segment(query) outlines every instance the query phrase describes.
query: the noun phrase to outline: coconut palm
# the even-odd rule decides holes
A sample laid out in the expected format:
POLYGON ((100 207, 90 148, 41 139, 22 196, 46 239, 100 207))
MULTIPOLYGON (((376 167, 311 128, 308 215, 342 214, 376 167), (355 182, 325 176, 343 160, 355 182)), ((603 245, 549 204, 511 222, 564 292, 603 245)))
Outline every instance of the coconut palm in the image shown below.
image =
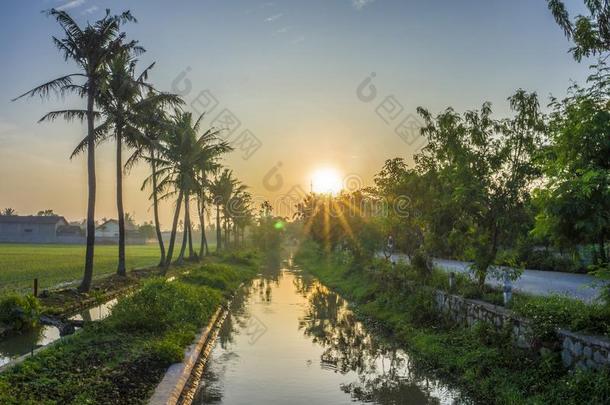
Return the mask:
POLYGON ((164 146, 157 161, 159 166, 158 174, 161 178, 158 185, 158 190, 165 193, 161 198, 166 198, 177 195, 177 203, 172 224, 172 230, 165 264, 166 268, 171 262, 175 245, 176 232, 181 210, 183 204, 185 209, 183 238, 182 246, 176 262, 182 262, 189 237, 191 233, 189 246, 190 256, 194 257, 192 246, 192 236, 190 216, 190 198, 201 189, 202 181, 201 172, 206 170, 211 159, 215 159, 220 154, 231 150, 227 143, 218 141, 216 131, 209 129, 200 136, 198 134, 203 114, 194 123, 192 113, 180 111, 176 109, 172 118, 172 127, 164 140, 164 146))
POLYGON ((233 196, 230 206, 231 210, 230 211, 233 220, 234 230, 234 243, 237 248, 243 243, 245 238, 244 235, 246 226, 250 224, 253 218, 251 206, 252 202, 252 195, 246 191, 241 191, 233 196), (241 235, 241 244, 240 241, 240 233, 241 235))
POLYGON ((226 142, 218 142, 216 138, 216 132, 213 136, 206 140, 203 153, 202 158, 198 163, 200 170, 200 176, 199 189, 196 193, 197 206, 201 231, 201 237, 199 253, 200 257, 205 253, 209 253, 207 246, 207 241, 205 233, 205 215, 207 204, 211 202, 210 195, 211 182, 209 178, 209 174, 216 173, 221 167, 219 160, 221 155, 232 150, 226 142))
POLYGON ((88 182, 87 235, 84 276, 79 289, 86 292, 90 289, 93 273, 95 230, 96 177, 95 166, 95 147, 96 133, 100 131, 95 125, 95 120, 99 115, 95 108, 102 80, 109 63, 115 55, 128 49, 135 51, 140 49, 135 41, 125 41, 126 34, 120 32, 120 26, 128 22, 136 22, 129 10, 119 15, 111 15, 109 9, 103 18, 92 24, 88 23, 85 27, 80 27, 66 11, 52 9, 46 13, 55 19, 63 30, 64 38, 53 37, 53 42, 66 61, 73 60, 81 71, 56 78, 23 94, 15 99, 27 96, 38 96, 45 98, 54 93, 62 96, 71 93, 87 99, 86 109, 74 109, 54 111, 47 114, 40 121, 62 118, 71 121, 76 119, 87 122, 87 160, 88 182), (80 83, 74 82, 80 79, 80 83))
POLYGON ((231 219, 229 213, 229 203, 234 195, 246 190, 246 186, 240 184, 233 174, 232 170, 224 169, 216 178, 211 187, 214 203, 216 206, 216 218, 217 252, 223 249, 223 244, 225 248, 228 247, 229 225, 231 219), (220 214, 222 210, 223 216, 223 222, 221 227, 220 214), (223 243, 222 228, 224 230, 224 241, 223 243))
MULTIPOLYGON (((115 55, 113 59, 108 62, 108 67, 102 76, 99 87, 98 105, 103 121, 99 126, 100 130, 96 135, 96 143, 113 138, 116 142, 116 192, 119 230, 117 275, 126 277, 125 252, 125 214, 123 202, 123 161, 122 154, 124 144, 129 147, 134 147, 145 142, 143 135, 138 126, 137 118, 139 95, 144 91, 148 90, 152 87, 144 81, 147 77, 149 71, 154 65, 153 63, 137 77, 135 73, 136 60, 128 49, 115 55)), ((88 139, 86 137, 73 152, 73 157, 87 148, 88 139)))
POLYGON ((145 180, 142 186, 142 190, 150 184, 151 190, 151 194, 149 198, 152 202, 155 230, 160 250, 160 254, 159 267, 164 266, 166 258, 165 246, 161 231, 158 206, 159 202, 157 164, 157 155, 162 148, 162 141, 164 136, 171 129, 171 123, 167 115, 166 106, 177 106, 183 104, 183 101, 177 96, 166 94, 158 94, 150 90, 144 99, 139 103, 139 113, 136 115, 140 123, 140 127, 143 133, 145 142, 138 144, 135 151, 126 163, 126 167, 130 167, 135 164, 138 160, 143 159, 150 164, 151 174, 149 178, 145 180))

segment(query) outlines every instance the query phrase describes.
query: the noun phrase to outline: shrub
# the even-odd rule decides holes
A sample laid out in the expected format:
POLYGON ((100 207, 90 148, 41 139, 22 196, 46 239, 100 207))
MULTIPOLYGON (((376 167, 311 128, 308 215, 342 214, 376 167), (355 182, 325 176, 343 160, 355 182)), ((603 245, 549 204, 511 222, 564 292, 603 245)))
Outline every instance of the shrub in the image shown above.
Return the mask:
POLYGON ((253 251, 233 251, 223 254, 222 261, 233 264, 244 265, 250 266, 255 264, 258 258, 257 254, 253 251))
POLYGON ((514 311, 531 320, 533 329, 536 336, 544 341, 554 340, 555 334, 555 330, 560 327, 567 328, 574 331, 583 331, 606 334, 610 331, 610 319, 608 309, 602 306, 587 304, 580 301, 561 296, 556 295, 547 297, 529 297, 522 299, 517 299, 513 304, 514 311))
POLYGON ((183 328, 166 333, 163 339, 153 341, 148 343, 146 346, 145 352, 162 363, 165 364, 174 364, 182 361, 184 356, 184 352, 183 348, 192 342, 195 336, 193 332, 183 328))
POLYGON ((157 279, 146 283, 142 289, 136 293, 119 301, 113 310, 109 320, 110 325, 121 330, 137 330, 161 332, 190 325, 193 329, 203 324, 212 314, 214 310, 221 301, 221 296, 219 292, 208 287, 190 285, 180 282, 168 282, 162 279, 157 279))
POLYGON ((237 287, 240 281, 240 275, 231 267, 224 264, 213 263, 211 264, 207 264, 191 271, 190 273, 182 277, 181 281, 190 284, 205 286, 208 286, 220 290, 231 290, 237 287))
POLYGON ((422 250, 417 250, 411 259, 411 263, 413 267, 416 271, 419 276, 419 279, 424 282, 428 280, 432 273, 432 264, 429 256, 422 250))
POLYGON ((582 267, 572 259, 563 255, 561 255, 553 251, 543 250, 531 250, 520 256, 519 261, 523 262, 527 268, 549 271, 568 272, 584 272, 582 267))
POLYGON ((21 330, 31 328, 37 324, 40 314, 41 306, 39 300, 32 295, 27 295, 9 294, 0 299, 0 322, 12 327, 14 330, 21 330))

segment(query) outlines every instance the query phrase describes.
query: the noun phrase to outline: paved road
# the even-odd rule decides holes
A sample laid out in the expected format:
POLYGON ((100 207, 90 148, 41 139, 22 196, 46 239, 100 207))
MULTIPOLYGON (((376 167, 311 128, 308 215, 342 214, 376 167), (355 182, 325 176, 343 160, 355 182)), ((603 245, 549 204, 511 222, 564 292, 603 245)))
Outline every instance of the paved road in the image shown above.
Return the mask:
MULTIPOLYGON (((599 280, 592 276, 584 274, 563 273, 526 269, 518 280, 514 282, 513 286, 514 290, 536 295, 564 294, 583 301, 590 302, 599 296, 603 283, 599 280)), ((458 261, 442 259, 434 259, 434 265, 447 271, 453 271, 461 273, 468 273, 470 263, 458 261)), ((493 286, 502 286, 502 281, 488 277, 486 284, 493 286)), ((396 254, 391 257, 394 261, 402 260, 407 260, 407 256, 400 254, 396 254)))

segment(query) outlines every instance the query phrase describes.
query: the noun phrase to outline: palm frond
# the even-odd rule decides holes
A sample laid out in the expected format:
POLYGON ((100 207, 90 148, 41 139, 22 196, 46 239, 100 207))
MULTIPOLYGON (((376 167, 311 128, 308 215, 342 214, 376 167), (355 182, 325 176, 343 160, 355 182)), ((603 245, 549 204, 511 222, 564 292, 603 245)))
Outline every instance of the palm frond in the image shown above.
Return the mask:
MULTIPOLYGON (((105 121, 94 129, 94 138, 96 143, 104 139, 108 132, 109 126, 105 121)), ((88 146, 88 141, 89 137, 85 136, 79 143, 73 151, 70 157, 71 160, 78 155, 86 150, 88 146)))
POLYGON ((75 73, 54 79, 22 94, 10 101, 15 101, 21 98, 26 97, 32 97, 39 96, 44 99, 49 97, 51 93, 55 93, 63 96, 67 89, 71 89, 72 83, 72 77, 77 76, 84 76, 83 74, 75 73))

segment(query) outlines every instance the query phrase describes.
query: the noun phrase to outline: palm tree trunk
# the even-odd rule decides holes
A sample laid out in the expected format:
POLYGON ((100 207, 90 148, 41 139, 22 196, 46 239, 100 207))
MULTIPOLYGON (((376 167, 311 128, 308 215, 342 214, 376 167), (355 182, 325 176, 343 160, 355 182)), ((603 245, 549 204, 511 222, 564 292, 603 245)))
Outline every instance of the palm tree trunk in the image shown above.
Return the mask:
POLYGON ((234 241, 234 245, 237 249, 239 242, 238 237, 237 224, 235 223, 233 225, 234 241))
POLYGON ((227 250, 229 248, 228 237, 227 224, 226 213, 223 221, 224 235, 224 246, 227 250))
POLYGON ((122 276, 126 276, 125 253, 125 217, 123 203, 123 189, 122 182, 123 184, 122 165, 122 132, 119 126, 116 133, 116 168, 117 184, 116 184, 118 220, 119 228, 118 264, 117 269, 117 275, 122 276))
POLYGON ((199 257, 203 257, 205 255, 209 252, 207 244, 207 240, 205 230, 205 208, 203 200, 202 195, 199 195, 197 200, 198 206, 197 208, 199 216, 201 232, 201 240, 200 244, 199 257))
POLYGON ((186 211, 187 223, 186 228, 188 232, 188 240, 189 256, 189 260, 194 260, 196 257, 193 247, 192 226, 190 218, 190 202, 188 198, 185 202, 186 207, 186 211))
POLYGON ((163 266, 165 262, 165 247, 160 226, 158 206, 157 183, 157 177, 155 157, 154 148, 151 147, 150 151, 151 159, 152 180, 153 186, 153 208, 154 216, 155 228, 160 250, 160 256, 159 267, 163 266))
POLYGON ((177 259, 177 263, 181 264, 184 260, 184 256, 186 248, 188 235, 188 204, 189 196, 188 191, 185 195, 185 199, 184 203, 185 207, 184 221, 183 230, 183 235, 181 248, 177 259))
POLYGON ((88 198, 87 215, 86 238, 86 243, 85 266, 83 278, 79 288, 80 292, 87 292, 90 290, 93 276, 94 250, 95 240, 95 214, 96 192, 95 150, 94 123, 94 114, 93 116, 95 91, 93 79, 89 79, 87 101, 87 124, 88 128, 87 137, 87 160, 88 182, 88 198))
POLYGON ((216 235, 217 243, 216 252, 220 252, 222 245, 221 225, 220 222, 220 206, 221 205, 217 204, 216 209, 216 235))
POLYGON ((165 274, 166 270, 171 263, 174 247, 176 236, 177 227, 179 219, 182 202, 183 196, 182 189, 179 194, 174 215, 170 239, 167 256, 164 267, 163 273, 165 274))

